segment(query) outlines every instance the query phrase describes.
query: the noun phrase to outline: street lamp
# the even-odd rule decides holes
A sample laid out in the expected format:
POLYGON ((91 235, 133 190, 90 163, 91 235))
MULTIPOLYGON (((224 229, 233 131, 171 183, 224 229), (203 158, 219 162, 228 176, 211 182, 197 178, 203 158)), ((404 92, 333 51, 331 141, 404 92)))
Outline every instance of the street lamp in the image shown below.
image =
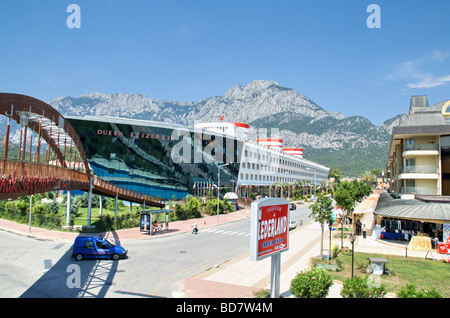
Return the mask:
POLYGON ((219 200, 220 188, 220 168, 226 166, 230 164, 231 163, 227 163, 220 166, 218 166, 218 179, 217 196, 217 224, 219 224, 219 205, 220 198, 219 200))

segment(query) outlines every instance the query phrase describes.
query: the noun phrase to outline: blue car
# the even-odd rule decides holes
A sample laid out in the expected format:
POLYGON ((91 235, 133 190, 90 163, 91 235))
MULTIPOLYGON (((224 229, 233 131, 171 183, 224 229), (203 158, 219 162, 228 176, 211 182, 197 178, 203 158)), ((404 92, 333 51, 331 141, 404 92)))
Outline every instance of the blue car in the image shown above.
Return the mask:
POLYGON ((100 236, 80 236, 76 238, 73 246, 72 257, 79 261, 85 259, 108 259, 117 260, 121 258, 126 258, 128 251, 123 248, 123 247, 113 244, 107 240, 100 236))

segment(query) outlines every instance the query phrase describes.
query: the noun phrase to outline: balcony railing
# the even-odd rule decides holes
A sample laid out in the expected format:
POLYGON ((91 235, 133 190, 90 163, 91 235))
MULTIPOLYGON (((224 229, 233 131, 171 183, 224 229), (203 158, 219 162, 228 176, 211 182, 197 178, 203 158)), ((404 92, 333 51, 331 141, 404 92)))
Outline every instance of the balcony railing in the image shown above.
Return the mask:
POLYGON ((412 194, 431 195, 438 195, 438 189, 434 188, 416 187, 403 187, 400 192, 402 193, 400 194, 412 194))
POLYGON ((418 165, 414 165, 416 166, 407 166, 403 167, 401 173, 438 173, 438 168, 434 166, 418 165))
POLYGON ((404 151, 413 150, 438 150, 438 145, 433 143, 434 144, 408 144, 404 145, 403 149, 404 151))

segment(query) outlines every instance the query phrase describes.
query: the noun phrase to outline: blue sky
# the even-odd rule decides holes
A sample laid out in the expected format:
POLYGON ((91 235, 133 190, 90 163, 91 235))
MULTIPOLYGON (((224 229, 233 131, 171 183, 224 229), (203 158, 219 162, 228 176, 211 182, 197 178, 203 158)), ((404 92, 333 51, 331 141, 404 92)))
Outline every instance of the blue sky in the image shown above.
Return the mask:
POLYGON ((254 80, 273 80, 286 87, 292 88, 307 96, 324 109, 341 112, 348 116, 363 115, 377 125, 401 112, 407 113, 411 95, 427 94, 431 105, 450 98, 450 0, 419 1, 413 0, 380 1, 348 0, 337 1, 319 0, 129 0, 45 0, 41 1, 0 0, 0 91, 24 94, 46 101, 59 96, 77 96, 93 92, 112 93, 143 93, 154 99, 185 100, 195 101, 224 94, 228 88, 239 84, 246 85, 254 80), (67 28, 67 18, 73 13, 65 11, 72 2, 80 7, 81 28, 67 28), (368 28, 366 21, 373 12, 366 12, 369 4, 377 4, 380 9, 381 28, 368 28))

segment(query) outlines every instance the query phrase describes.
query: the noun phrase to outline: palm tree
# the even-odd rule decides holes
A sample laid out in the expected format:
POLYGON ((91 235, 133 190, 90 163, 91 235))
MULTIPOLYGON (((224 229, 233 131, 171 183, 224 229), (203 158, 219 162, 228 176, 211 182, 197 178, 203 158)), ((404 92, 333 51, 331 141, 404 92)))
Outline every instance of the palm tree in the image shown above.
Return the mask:
POLYGON ((360 176, 360 178, 364 181, 369 185, 371 185, 377 181, 377 178, 375 174, 371 171, 364 171, 360 176))

